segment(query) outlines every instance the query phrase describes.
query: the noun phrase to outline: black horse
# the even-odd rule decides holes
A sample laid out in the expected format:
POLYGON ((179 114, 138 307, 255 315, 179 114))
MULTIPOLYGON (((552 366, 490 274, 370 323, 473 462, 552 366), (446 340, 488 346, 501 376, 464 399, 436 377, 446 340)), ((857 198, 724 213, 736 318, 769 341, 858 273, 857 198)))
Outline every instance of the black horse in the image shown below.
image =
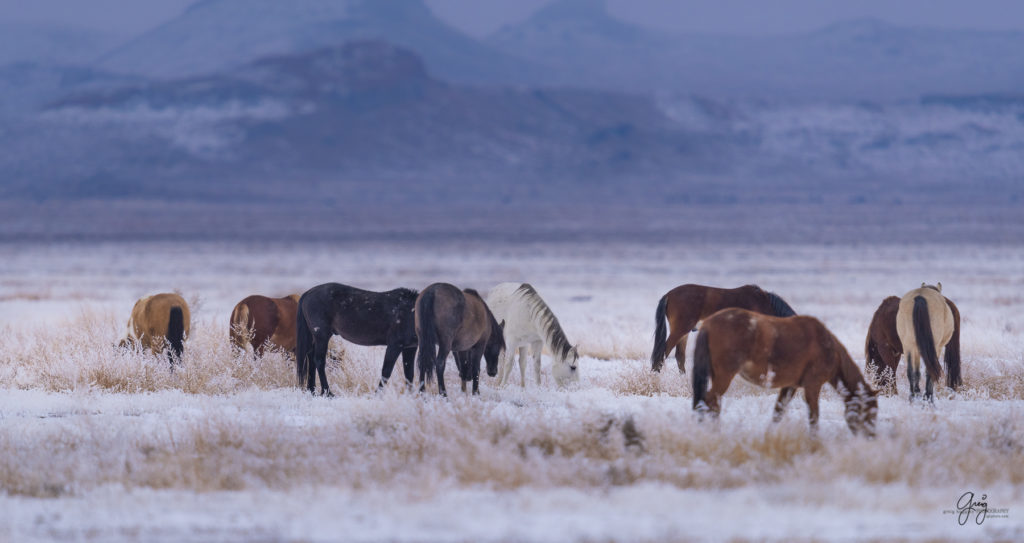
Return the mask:
POLYGON ((461 290, 447 283, 435 283, 424 289, 416 301, 415 326, 419 341, 420 391, 424 390, 427 376, 436 371, 439 395, 446 396, 444 377, 445 362, 449 352, 454 353, 464 393, 468 381, 473 381, 472 394, 479 394, 480 357, 486 358, 488 375, 494 377, 497 373, 499 357, 505 348, 503 324, 499 324, 482 298, 474 289, 461 290))
POLYGON ((299 301, 297 316, 296 368, 299 387, 305 377, 307 390, 314 393, 316 374, 319 373, 322 394, 331 396, 325 370, 328 342, 333 335, 340 335, 343 339, 358 345, 368 346, 387 345, 378 390, 386 384, 391 375, 399 353, 403 355, 403 368, 407 384, 411 385, 414 378, 414 365, 417 343, 413 310, 417 296, 417 291, 402 288, 384 292, 372 292, 336 283, 327 283, 312 288, 303 294, 299 301))

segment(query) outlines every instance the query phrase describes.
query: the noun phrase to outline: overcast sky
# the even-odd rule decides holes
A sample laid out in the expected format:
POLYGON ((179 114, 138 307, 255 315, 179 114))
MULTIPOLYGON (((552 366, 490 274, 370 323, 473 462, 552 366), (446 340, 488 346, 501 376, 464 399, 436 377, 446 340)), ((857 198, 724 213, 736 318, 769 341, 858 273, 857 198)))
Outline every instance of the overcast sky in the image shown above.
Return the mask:
MULTIPOLYGON (((739 34, 776 34, 810 30, 841 20, 866 17, 873 17, 894 23, 908 25, 964 28, 1024 30, 1024 0, 608 0, 610 11, 618 17, 642 24, 680 31, 739 34)), ((175 16, 195 0, 0 0, 0 22, 56 22, 127 34, 141 32, 175 16)), ((470 34, 486 35, 506 23, 521 20, 549 0, 426 0, 439 16, 470 34)))

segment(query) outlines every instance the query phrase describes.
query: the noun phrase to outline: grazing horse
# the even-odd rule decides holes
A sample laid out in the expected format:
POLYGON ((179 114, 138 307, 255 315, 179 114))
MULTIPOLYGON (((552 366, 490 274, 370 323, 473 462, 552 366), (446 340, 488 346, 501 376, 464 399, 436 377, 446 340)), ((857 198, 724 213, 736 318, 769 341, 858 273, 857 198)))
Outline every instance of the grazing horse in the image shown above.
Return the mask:
POLYGON ((139 299, 134 305, 127 327, 126 337, 120 341, 120 347, 134 347, 138 345, 149 350, 155 355, 163 352, 165 347, 170 346, 168 355, 172 368, 176 361, 180 359, 183 349, 183 343, 190 331, 190 313, 187 303, 180 295, 173 293, 161 293, 139 299))
POLYGON ((435 370, 438 383, 438 393, 443 396, 447 395, 444 380, 445 361, 449 352, 454 352, 464 393, 467 381, 472 380, 472 394, 479 394, 479 374, 481 357, 486 358, 488 375, 494 377, 497 373, 499 359, 505 347, 502 325, 498 323, 485 302, 475 290, 470 289, 460 290, 453 285, 445 283, 435 283, 424 289, 416 300, 415 309, 415 324, 419 351, 417 359, 420 376, 420 391, 425 390, 426 376, 435 370))
MULTIPOLYGON (((880 305, 873 316, 866 339, 865 348, 865 356, 866 364, 873 365, 880 374, 885 370, 894 378, 904 350, 897 329, 897 314, 901 298, 889 295, 880 305)), ((954 373, 952 366, 959 368, 959 364, 951 364, 951 361, 959 359, 960 314, 956 305, 946 297, 946 302, 952 312, 954 324, 953 335, 945 347, 945 357, 947 368, 947 386, 954 390, 962 384, 958 371, 954 373)), ((895 395, 897 391, 894 379, 890 379, 883 382, 881 392, 887 395, 895 395)))
POLYGON ((920 366, 923 359, 926 370, 925 398, 932 402, 934 382, 939 380, 942 372, 937 354, 952 342, 955 347, 946 350, 945 357, 947 385, 954 389, 961 384, 960 372, 959 339, 954 343, 952 339, 957 328, 953 311, 946 299, 941 293, 941 283, 932 286, 922 283, 922 287, 910 291, 900 299, 896 321, 896 325, 904 356, 907 360, 907 373, 910 384, 910 402, 920 395, 920 366))
POLYGON ((877 407, 876 392, 872 390, 846 350, 834 335, 816 318, 805 316, 779 318, 736 308, 728 308, 707 317, 701 327, 695 348, 693 374, 693 408, 698 411, 709 410, 716 416, 721 410, 719 400, 737 373, 750 383, 768 388, 781 388, 774 410, 773 421, 780 420, 797 387, 803 388, 812 430, 816 429, 819 415, 819 392, 824 383, 830 383, 844 398, 846 422, 854 435, 861 431, 872 436, 877 407))
POLYGON ((236 351, 246 351, 247 345, 252 347, 254 355, 262 357, 267 344, 278 347, 286 351, 294 353, 296 342, 296 316, 300 294, 293 294, 282 298, 273 298, 257 295, 248 296, 237 304, 232 313, 230 323, 230 339, 236 351))
POLYGON ((536 383, 541 384, 541 355, 545 344, 554 355, 551 370, 552 376, 559 387, 579 380, 577 348, 570 344, 555 315, 533 287, 526 283, 501 283, 489 291, 487 298, 487 304, 497 320, 504 322, 504 338, 507 349, 500 364, 499 386, 507 381, 516 362, 516 351, 520 352, 518 360, 521 378, 521 386, 525 388, 528 347, 533 358, 536 383))
POLYGON ((724 308, 736 307, 768 315, 783 317, 795 315, 795 311, 780 297, 774 293, 766 291, 755 285, 748 285, 731 289, 724 289, 692 284, 686 284, 672 289, 661 298, 656 310, 656 325, 654 339, 654 347, 651 355, 652 371, 660 371, 666 358, 674 348, 676 352, 675 356, 680 373, 684 373, 685 353, 689 332, 694 329, 699 321, 724 308), (670 329, 666 340, 666 316, 670 329))
POLYGON ((414 325, 413 310, 417 295, 413 290, 401 288, 385 292, 374 292, 336 283, 327 283, 311 288, 300 297, 296 319, 296 369, 300 387, 305 378, 307 390, 314 392, 317 372, 319 375, 322 395, 331 396, 325 370, 328 345, 331 336, 337 335, 354 344, 365 346, 386 345, 381 379, 378 384, 379 391, 389 380, 399 353, 403 356, 403 366, 407 384, 411 386, 414 378, 414 361, 417 343, 414 325))

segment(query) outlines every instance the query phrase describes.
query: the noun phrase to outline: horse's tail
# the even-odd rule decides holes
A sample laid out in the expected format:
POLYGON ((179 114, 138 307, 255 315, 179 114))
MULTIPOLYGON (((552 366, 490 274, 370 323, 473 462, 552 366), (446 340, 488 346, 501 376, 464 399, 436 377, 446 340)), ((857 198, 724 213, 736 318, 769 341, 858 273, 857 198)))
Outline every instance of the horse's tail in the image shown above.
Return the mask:
POLYGON ((947 386, 954 390, 962 385, 960 351, 960 321, 958 311, 954 311, 954 328, 953 333, 949 341, 945 346, 944 357, 945 367, 947 378, 947 386))
POLYGON ((941 374, 941 369, 935 347, 927 302, 923 296, 915 296, 912 317, 914 332, 918 349, 925 364, 927 373, 933 382, 937 382, 941 374))
POLYGON ((233 345, 241 350, 245 350, 245 343, 251 333, 253 324, 251 314, 248 305, 243 302, 237 305, 232 312, 230 326, 230 338, 233 345))
POLYGON ((658 371, 663 365, 666 354, 667 330, 666 316, 668 295, 667 294, 660 299, 656 309, 655 321, 654 344, 650 360, 651 360, 652 370, 658 371))
POLYGON ((296 361, 296 371, 298 386, 304 386, 308 375, 310 359, 312 355, 313 345, 313 337, 308 325, 308 323, 300 304, 296 314, 296 345, 295 349, 296 361))
POLYGON ((437 332, 436 317, 434 313, 434 302, 435 292, 432 288, 422 293, 415 309, 417 321, 419 325, 417 330, 418 342, 418 349, 417 364, 421 374, 429 380, 433 374, 437 355, 437 332))
POLYGON ((181 306, 173 306, 170 310, 166 338, 170 346, 170 360, 172 364, 177 360, 179 360, 183 351, 184 331, 184 315, 181 306))
POLYGON ((698 406, 703 402, 708 389, 708 384, 712 373, 711 366, 711 359, 707 329, 702 328, 698 334, 696 341, 694 353, 693 372, 693 408, 698 410, 698 406))

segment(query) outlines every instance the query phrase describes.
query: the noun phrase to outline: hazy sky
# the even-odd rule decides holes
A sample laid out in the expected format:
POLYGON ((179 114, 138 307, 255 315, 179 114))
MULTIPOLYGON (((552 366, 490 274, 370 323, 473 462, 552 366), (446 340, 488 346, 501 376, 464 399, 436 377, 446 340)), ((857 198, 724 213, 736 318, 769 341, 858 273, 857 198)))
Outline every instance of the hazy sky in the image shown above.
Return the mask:
MULTIPOLYGON (((1024 0, 607 0, 611 12, 621 18, 648 25, 681 31, 740 34, 786 33, 814 29, 839 20, 864 17, 874 17, 898 24, 946 27, 1024 30, 1024 0)), ((49 21, 126 33, 140 32, 175 16, 195 0, 0 0, 0 22, 49 21)), ((426 0, 439 16, 470 34, 485 35, 503 24, 523 19, 548 0, 426 0)))

